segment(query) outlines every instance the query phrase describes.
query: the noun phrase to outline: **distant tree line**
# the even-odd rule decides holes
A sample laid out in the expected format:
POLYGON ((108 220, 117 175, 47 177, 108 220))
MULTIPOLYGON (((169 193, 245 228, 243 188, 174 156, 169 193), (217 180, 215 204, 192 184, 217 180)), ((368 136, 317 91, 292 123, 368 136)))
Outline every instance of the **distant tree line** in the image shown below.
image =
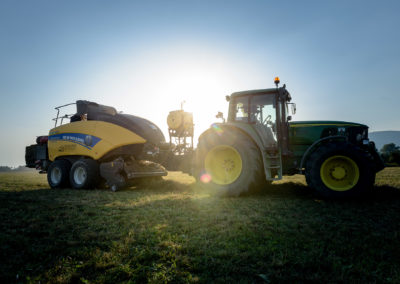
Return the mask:
POLYGON ((386 144, 381 148, 380 152, 383 159, 385 163, 386 164, 390 166, 400 166, 400 146, 396 146, 396 144, 392 143, 388 143, 390 144, 386 144))
POLYGON ((17 171, 26 171, 30 169, 24 166, 20 166, 13 168, 14 167, 4 166, 0 166, 0 172, 4 172, 17 171))
POLYGON ((7 166, 0 166, 0 172, 5 172, 12 171, 12 168, 11 168, 7 166))

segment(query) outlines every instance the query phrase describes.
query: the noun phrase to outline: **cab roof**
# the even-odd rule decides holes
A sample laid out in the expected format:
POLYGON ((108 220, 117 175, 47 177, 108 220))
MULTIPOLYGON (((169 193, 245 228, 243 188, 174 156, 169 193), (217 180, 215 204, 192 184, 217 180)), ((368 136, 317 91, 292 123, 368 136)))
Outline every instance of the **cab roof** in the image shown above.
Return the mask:
POLYGON ((241 96, 252 95, 270 94, 273 94, 278 92, 278 89, 276 88, 270 88, 268 89, 261 89, 249 90, 237 92, 235 92, 230 95, 231 97, 232 98, 241 96))
POLYGON ((282 87, 276 88, 262 89, 250 90, 232 93, 230 96, 227 96, 227 100, 230 99, 243 96, 256 95, 269 95, 278 94, 279 96, 280 97, 290 103, 291 99, 290 93, 286 90, 286 86, 285 83, 282 87))

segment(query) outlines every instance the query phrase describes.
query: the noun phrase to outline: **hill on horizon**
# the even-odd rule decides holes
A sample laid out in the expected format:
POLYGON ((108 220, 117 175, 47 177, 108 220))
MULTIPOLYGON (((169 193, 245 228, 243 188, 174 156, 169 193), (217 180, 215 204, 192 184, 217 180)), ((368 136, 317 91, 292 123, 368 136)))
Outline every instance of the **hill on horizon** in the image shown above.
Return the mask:
POLYGON ((370 140, 375 142, 376 146, 376 147, 379 151, 385 144, 393 143, 397 145, 398 146, 400 146, 400 131, 375 131, 369 133, 369 138, 370 140))

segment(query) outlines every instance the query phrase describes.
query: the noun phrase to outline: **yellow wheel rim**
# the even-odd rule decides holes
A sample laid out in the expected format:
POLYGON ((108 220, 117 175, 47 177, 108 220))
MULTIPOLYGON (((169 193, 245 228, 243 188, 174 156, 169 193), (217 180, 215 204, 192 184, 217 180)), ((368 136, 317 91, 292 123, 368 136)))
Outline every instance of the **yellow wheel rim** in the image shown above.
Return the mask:
POLYGON ((354 187, 357 183, 359 179, 359 169, 357 165, 351 158, 345 156, 337 155, 331 157, 324 161, 321 167, 320 171, 320 175, 323 182, 327 187, 335 191, 345 191, 350 189, 354 187))
POLYGON ((238 151, 234 148, 230 146, 224 145, 219 145, 211 149, 207 154, 205 160, 205 168, 206 172, 210 175, 211 181, 217 184, 222 185, 226 185, 235 182, 240 175, 242 171, 242 160, 240 155, 238 151))

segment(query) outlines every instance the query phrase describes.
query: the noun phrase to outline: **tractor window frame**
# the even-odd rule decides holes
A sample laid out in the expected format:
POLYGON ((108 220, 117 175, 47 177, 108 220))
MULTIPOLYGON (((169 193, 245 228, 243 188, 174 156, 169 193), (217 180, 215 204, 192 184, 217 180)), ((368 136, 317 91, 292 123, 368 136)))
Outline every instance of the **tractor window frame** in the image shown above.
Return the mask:
POLYGON ((236 122, 249 123, 249 108, 250 96, 246 95, 248 96, 242 96, 234 98, 233 103, 231 103, 230 108, 230 114, 231 119, 229 120, 236 122), (239 120, 237 114, 238 113, 240 108, 241 109, 242 109, 243 115, 242 117, 241 115, 239 120), (239 105, 241 103, 245 105, 242 107, 238 107, 238 103, 239 105))
POLYGON ((278 114, 277 111, 278 106, 277 101, 277 96, 274 94, 255 94, 257 95, 251 94, 253 95, 247 95, 236 97, 231 101, 230 108, 230 114, 228 119, 229 121, 246 123, 251 124, 261 123, 256 118, 255 120, 256 114, 251 108, 254 98, 266 97, 271 100, 271 104, 264 104, 267 105, 272 105, 275 112, 274 114, 276 119, 278 114), (244 115, 239 117, 238 118, 237 114, 240 108, 244 115), (237 108, 239 103, 245 104, 245 106, 237 108))
POLYGON ((250 119, 249 123, 254 124, 255 124, 268 125, 263 123, 266 117, 264 117, 264 107, 268 105, 272 107, 271 118, 274 118, 274 123, 276 123, 277 116, 276 115, 277 102, 276 97, 275 95, 259 94, 261 95, 252 95, 250 96, 250 100, 249 109, 251 105, 253 109, 254 110, 250 109, 249 114, 249 119, 250 119), (254 102, 255 98, 260 99, 258 104, 256 105, 259 106, 264 106, 260 110, 261 112, 257 111, 257 112, 253 111, 255 110, 255 104, 254 102), (257 114, 261 114, 261 117, 257 118, 257 114), (270 103, 267 102, 269 101, 270 103))

